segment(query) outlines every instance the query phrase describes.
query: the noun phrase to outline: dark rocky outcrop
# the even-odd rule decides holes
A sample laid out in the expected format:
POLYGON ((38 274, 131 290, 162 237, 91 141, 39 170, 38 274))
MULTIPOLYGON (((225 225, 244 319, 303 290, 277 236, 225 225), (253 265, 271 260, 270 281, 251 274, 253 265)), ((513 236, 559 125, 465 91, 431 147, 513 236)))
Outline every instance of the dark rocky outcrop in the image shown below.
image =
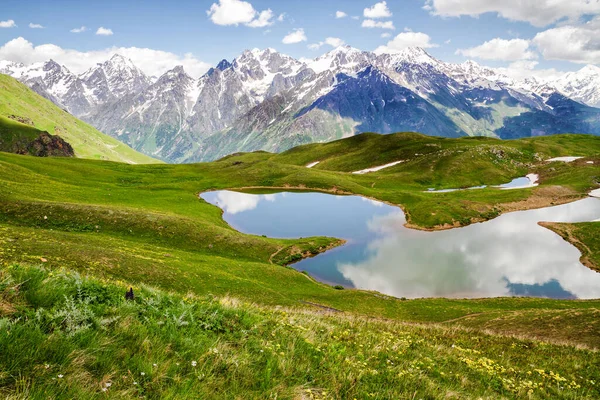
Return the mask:
POLYGON ((57 135, 51 135, 47 132, 42 132, 39 136, 25 147, 16 152, 19 154, 26 154, 41 157, 74 157, 74 151, 71 145, 59 136, 57 135))

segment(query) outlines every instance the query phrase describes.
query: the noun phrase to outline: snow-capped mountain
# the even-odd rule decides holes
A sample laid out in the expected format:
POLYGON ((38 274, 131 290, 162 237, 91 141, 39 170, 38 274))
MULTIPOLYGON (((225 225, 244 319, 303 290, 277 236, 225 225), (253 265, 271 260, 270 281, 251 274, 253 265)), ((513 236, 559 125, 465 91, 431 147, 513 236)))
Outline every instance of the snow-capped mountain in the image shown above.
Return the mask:
POLYGON ((0 62, 0 72, 13 76, 29 86, 38 93, 65 108, 75 115, 81 117, 90 113, 97 107, 116 100, 133 93, 138 93, 150 85, 150 79, 128 59, 115 54, 111 59, 92 68, 80 75, 76 75, 70 72, 68 68, 51 60, 26 66, 22 64, 4 61, 0 62))
POLYGON ((127 58, 117 55, 78 76, 53 61, 30 65, 0 61, 0 72, 14 76, 51 100, 100 129, 145 153, 172 162, 211 160, 233 152, 259 150, 282 151, 299 144, 336 139, 365 131, 389 132, 408 130, 443 136, 481 135, 508 138, 565 132, 600 133, 600 110, 580 103, 595 105, 600 102, 600 68, 590 66, 551 82, 531 78, 521 81, 514 80, 497 70, 469 61, 459 64, 444 63, 420 48, 408 48, 396 54, 376 54, 343 45, 313 60, 297 60, 271 49, 246 51, 231 61, 223 60, 198 79, 191 78, 179 65, 156 79, 148 77, 127 58))
POLYGON ((596 107, 600 106, 600 67, 592 65, 588 65, 575 72, 569 72, 564 75, 554 82, 553 86, 559 91, 569 97, 590 106, 596 107))
POLYGON ((150 79, 138 68, 134 65, 132 61, 116 53, 111 59, 90 69, 78 77, 83 83, 86 96, 93 106, 106 103, 133 93, 139 93, 148 87, 151 83, 150 79))

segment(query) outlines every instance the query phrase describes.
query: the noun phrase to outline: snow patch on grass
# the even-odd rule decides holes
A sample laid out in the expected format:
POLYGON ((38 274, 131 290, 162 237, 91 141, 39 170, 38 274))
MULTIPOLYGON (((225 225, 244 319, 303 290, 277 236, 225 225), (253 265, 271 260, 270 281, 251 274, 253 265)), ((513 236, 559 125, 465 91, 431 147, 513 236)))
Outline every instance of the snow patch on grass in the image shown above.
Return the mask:
POLYGON ((401 161, 396 161, 391 163, 379 166, 369 168, 357 171, 352 172, 352 174, 365 174, 370 172, 374 172, 387 168, 397 165, 405 161, 403 160, 399 160, 401 161))

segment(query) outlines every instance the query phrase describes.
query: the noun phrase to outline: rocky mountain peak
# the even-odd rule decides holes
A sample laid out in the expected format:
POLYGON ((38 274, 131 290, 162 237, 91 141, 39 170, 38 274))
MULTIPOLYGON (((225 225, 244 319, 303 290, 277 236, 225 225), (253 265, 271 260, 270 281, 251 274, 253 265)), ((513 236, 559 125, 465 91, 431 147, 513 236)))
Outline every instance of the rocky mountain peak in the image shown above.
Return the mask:
POLYGON ((161 76, 156 81, 153 86, 159 86, 167 84, 167 83, 172 84, 176 84, 179 82, 184 85, 186 85, 192 82, 195 82, 195 80, 185 72, 183 66, 179 65, 170 70, 166 72, 161 76))
POLYGON ((232 65, 228 60, 224 59, 217 64, 216 69, 223 71, 228 68, 232 66, 232 65))

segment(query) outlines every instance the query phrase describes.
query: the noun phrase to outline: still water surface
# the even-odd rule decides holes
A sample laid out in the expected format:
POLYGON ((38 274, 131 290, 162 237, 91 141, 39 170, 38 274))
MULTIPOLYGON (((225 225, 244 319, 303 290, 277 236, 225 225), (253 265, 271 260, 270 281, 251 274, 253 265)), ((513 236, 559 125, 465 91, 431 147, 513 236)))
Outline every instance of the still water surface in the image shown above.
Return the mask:
POLYGON ((303 260, 293 265, 296 269, 306 271, 319 280, 327 283, 372 290, 399 297, 477 297, 526 296, 560 298, 600 298, 600 274, 588 269, 579 262, 580 253, 577 249, 552 232, 538 225, 538 221, 565 222, 593 221, 600 218, 600 199, 589 198, 565 205, 506 214, 491 221, 445 231, 427 232, 404 228, 405 218, 401 209, 357 196, 337 196, 319 193, 293 192, 260 195, 226 191, 202 193, 203 199, 223 209, 225 220, 234 228, 242 232, 273 237, 286 238, 317 236, 331 236, 346 239, 348 244, 312 258, 303 260))

